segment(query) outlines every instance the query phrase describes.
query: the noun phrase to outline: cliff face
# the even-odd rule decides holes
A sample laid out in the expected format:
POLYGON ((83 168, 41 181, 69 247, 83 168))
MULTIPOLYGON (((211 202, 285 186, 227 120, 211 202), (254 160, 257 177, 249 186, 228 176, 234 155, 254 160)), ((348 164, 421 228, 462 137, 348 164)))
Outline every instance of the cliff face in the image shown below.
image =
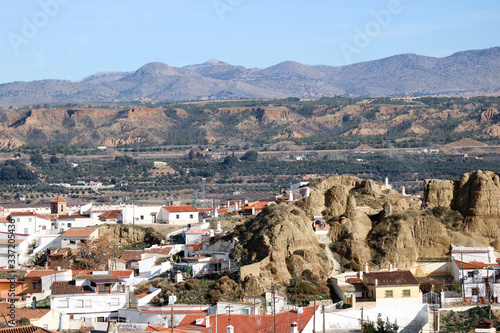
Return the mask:
POLYGON ((488 246, 500 236, 500 176, 492 172, 477 171, 463 175, 460 181, 446 180, 426 180, 424 184, 425 194, 425 205, 421 206, 420 201, 388 189, 382 184, 373 181, 350 176, 335 176, 317 180, 309 184, 312 193, 308 197, 293 203, 283 203, 266 208, 257 216, 239 228, 240 245, 244 250, 241 260, 257 269, 243 269, 262 279, 272 278, 282 284, 288 284, 291 278, 311 272, 322 280, 333 271, 327 246, 338 255, 341 265, 348 265, 355 269, 360 269, 367 263, 373 266, 386 267, 390 264, 400 267, 410 267, 420 258, 441 258, 448 255, 450 244, 469 246, 488 246), (313 217, 320 217, 331 226, 328 235, 329 243, 313 232, 313 217))
POLYGON ((450 208, 460 212, 464 218, 464 232, 473 238, 479 240, 483 238, 490 241, 495 241, 500 235, 500 176, 496 173, 489 171, 479 171, 481 170, 464 174, 459 181, 426 180, 424 186, 424 200, 428 208, 441 207, 450 208))

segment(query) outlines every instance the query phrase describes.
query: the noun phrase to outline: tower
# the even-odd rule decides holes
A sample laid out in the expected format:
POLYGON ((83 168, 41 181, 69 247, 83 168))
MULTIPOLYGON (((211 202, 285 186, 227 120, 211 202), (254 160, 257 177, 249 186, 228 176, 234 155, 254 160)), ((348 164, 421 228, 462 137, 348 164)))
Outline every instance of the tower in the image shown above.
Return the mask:
POLYGON ((66 209, 67 203, 67 201, 58 196, 57 198, 53 199, 50 203, 51 214, 66 215, 67 213, 66 209))

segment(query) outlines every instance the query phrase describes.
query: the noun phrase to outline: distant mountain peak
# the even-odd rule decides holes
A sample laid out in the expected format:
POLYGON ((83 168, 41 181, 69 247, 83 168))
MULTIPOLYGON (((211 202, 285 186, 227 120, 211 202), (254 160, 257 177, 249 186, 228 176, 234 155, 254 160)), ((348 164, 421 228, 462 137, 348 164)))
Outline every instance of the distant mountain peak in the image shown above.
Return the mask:
POLYGON ((177 74, 176 70, 172 67, 164 63, 160 62, 151 62, 146 64, 141 67, 135 72, 136 74, 149 75, 172 75, 177 74))

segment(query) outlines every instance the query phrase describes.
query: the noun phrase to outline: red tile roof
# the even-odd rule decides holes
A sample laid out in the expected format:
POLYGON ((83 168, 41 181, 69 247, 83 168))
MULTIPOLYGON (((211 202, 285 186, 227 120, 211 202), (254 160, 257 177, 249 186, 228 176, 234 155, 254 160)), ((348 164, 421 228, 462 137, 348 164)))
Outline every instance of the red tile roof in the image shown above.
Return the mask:
POLYGON ((150 253, 166 255, 169 255, 172 250, 172 247, 162 247, 160 248, 154 248, 146 250, 145 252, 150 253))
POLYGON ((57 197, 54 199, 49 202, 51 203, 66 203, 67 201, 58 196, 59 197, 57 197))
MULTIPOLYGON (((32 320, 37 320, 41 318, 47 314, 51 310, 49 309, 42 309, 20 308, 16 308, 16 310, 14 314, 16 318, 14 319, 18 320, 22 318, 26 318, 32 320)), ((6 314, 10 313, 9 309, 10 303, 5 302, 1 302, 0 305, 0 313, 2 314, 6 314)), ((9 320, 11 319, 10 317, 9 320)))
MULTIPOLYGON (((217 330, 220 332, 225 332, 230 323, 234 328, 234 332, 242 333, 259 332, 272 332, 274 329, 274 319, 273 315, 261 315, 257 316, 251 315, 243 315, 231 314, 229 323, 229 315, 217 315, 217 330)), ((295 311, 276 313, 276 333, 289 333, 291 322, 296 322, 300 324, 300 333, 304 329, 308 322, 312 319, 314 311, 313 307, 304 308, 303 314, 299 314, 295 311)), ((183 330, 195 330, 206 333, 215 331, 215 315, 210 315, 210 326, 206 328, 205 315, 186 315, 177 328, 183 330), (196 319, 203 319, 203 323, 196 325, 196 319)), ((318 305, 316 309, 320 307, 318 305)))
POLYGON ((203 244, 199 243, 194 243, 196 244, 185 244, 185 247, 190 249, 194 251, 201 251, 203 248, 203 244))
POLYGON ((192 229, 188 231, 187 230, 186 234, 203 234, 208 233, 210 229, 192 229))
POLYGON ((371 279, 377 279, 378 286, 406 285, 419 285, 419 282, 411 272, 407 270, 399 270, 395 271, 375 272, 364 273, 364 276, 371 279))
POLYGON ((39 278, 45 276, 68 271, 69 270, 62 270, 58 271, 51 269, 47 269, 49 270, 33 270, 29 272, 25 275, 25 278, 39 278))
POLYGON ((122 211, 120 210, 110 210, 106 212, 100 215, 99 214, 99 219, 117 219, 120 215, 122 211))
MULTIPOLYGON (((149 325, 145 330, 146 332, 157 331, 171 331, 171 328, 166 327, 162 327, 149 325)), ((181 330, 177 329, 174 328, 174 333, 190 333, 190 331, 181 330)))
POLYGON ((141 254, 145 253, 145 251, 143 250, 124 250, 121 257, 119 258, 125 261, 140 260, 141 260, 141 254))
POLYGON ((71 228, 67 230, 63 235, 62 233, 62 237, 88 237, 97 230, 97 227, 85 228, 78 228, 74 227, 76 228, 71 228))
POLYGON ((52 287, 52 295, 57 295, 78 294, 82 294, 86 293, 93 292, 90 288, 85 288, 82 286, 77 286, 75 285, 75 281, 54 281, 52 287))
POLYGON ((460 260, 455 260, 456 263, 459 268, 468 269, 483 269, 487 267, 496 267, 500 266, 500 264, 498 263, 486 263, 474 261, 468 262, 470 263, 459 261, 460 260))
POLYGON ((119 278, 128 277, 133 276, 133 270, 111 270, 110 273, 115 276, 119 278))
POLYGON ((27 325, 25 326, 17 326, 4 328, 0 328, 0 333, 56 333, 59 331, 55 331, 46 329, 36 326, 31 325, 27 325))
POLYGON ((31 216, 36 214, 33 212, 11 212, 10 215, 13 216, 31 216))
POLYGON ((195 207, 191 205, 186 205, 188 206, 163 206, 164 209, 172 213, 175 212, 198 212, 198 211, 195 207))
POLYGON ((363 280, 359 278, 348 278, 347 281, 348 283, 353 284, 363 283, 363 280))

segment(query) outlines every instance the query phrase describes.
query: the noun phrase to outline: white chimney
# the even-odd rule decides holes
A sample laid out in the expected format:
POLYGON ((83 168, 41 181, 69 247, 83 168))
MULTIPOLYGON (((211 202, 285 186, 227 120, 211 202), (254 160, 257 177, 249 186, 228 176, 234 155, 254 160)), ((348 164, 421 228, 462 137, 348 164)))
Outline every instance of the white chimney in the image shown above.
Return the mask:
POLYGON ((374 285, 377 286, 378 286, 378 279, 375 279, 375 281, 374 285))
POLYGON ((290 189, 288 193, 288 201, 293 201, 293 191, 290 189))
POLYGON ((304 313, 303 312, 303 307, 298 307, 297 309, 297 313, 300 314, 304 313))
POLYGON ((230 326, 227 326, 227 330, 226 333, 234 333, 234 327, 232 325, 228 325, 230 326))
POLYGON ((298 329, 297 324, 296 322, 292 322, 291 325, 290 333, 298 333, 298 329))
POLYGON ((217 230, 220 231, 221 229, 221 222, 219 221, 217 221, 217 230))
POLYGON ((405 190, 405 186, 402 186, 402 195, 405 196, 407 195, 405 190))
POLYGON ((237 203, 236 201, 234 206, 236 211, 240 210, 238 208, 238 201, 237 203))
POLYGON ((359 271, 358 274, 359 279, 363 279, 363 271, 359 271))
POLYGON ((210 326, 210 317, 208 314, 206 317, 205 323, 206 321, 206 328, 209 328, 210 326))
POLYGON ((368 263, 365 263, 365 273, 368 273, 369 271, 369 267, 368 263))
POLYGON ((252 215, 255 215, 255 208, 253 205, 252 210, 252 215))
POLYGON ((389 272, 392 272, 393 268, 393 266, 391 262, 389 265, 389 272))

